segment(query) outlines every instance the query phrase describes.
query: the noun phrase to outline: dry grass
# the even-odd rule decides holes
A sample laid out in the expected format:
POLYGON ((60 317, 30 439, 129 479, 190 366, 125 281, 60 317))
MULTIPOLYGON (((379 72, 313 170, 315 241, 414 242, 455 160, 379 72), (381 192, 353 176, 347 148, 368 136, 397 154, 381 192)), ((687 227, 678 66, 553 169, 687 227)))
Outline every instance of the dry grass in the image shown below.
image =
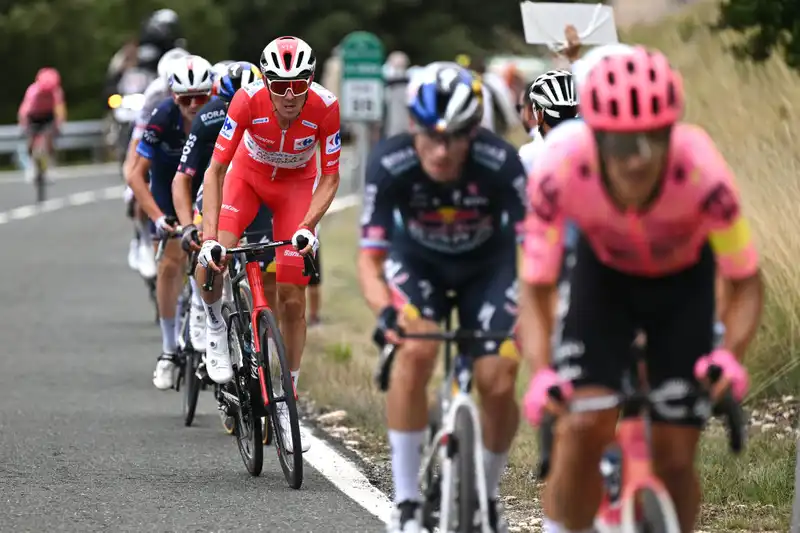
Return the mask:
MULTIPOLYGON (((798 379, 796 349, 800 319, 800 272, 793 261, 800 256, 800 157, 794 152, 800 140, 800 78, 776 59, 760 67, 738 64, 723 51, 732 36, 712 34, 704 25, 713 18, 713 8, 704 4, 685 17, 630 31, 627 40, 663 49, 684 75, 689 102, 687 119, 706 127, 737 173, 742 195, 761 249, 768 290, 767 306, 761 330, 747 362, 754 378, 753 396, 778 393, 797 393, 798 379)), ((379 436, 383 434, 383 400, 372 384, 372 372, 377 355, 368 338, 375 321, 361 299, 355 275, 357 212, 351 211, 327 217, 323 237, 325 244, 324 316, 327 326, 311 336, 301 384, 321 407, 347 409, 349 422, 379 436)), ((723 438, 712 431, 705 435, 698 464, 705 489, 702 529, 718 531, 755 531, 786 530, 793 492, 794 442, 772 436, 754 436, 744 457, 733 459, 727 452, 723 438)), ((534 432, 523 424, 513 450, 509 472, 504 479, 504 492, 522 499, 535 497, 539 489, 530 474, 536 455, 534 432)))

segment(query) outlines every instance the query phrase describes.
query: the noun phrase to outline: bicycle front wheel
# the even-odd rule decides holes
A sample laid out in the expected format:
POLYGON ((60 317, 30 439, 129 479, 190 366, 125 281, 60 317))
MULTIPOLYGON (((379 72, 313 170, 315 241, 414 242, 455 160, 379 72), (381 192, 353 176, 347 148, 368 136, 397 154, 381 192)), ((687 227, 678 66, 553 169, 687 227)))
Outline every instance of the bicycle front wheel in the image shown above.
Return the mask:
POLYGON ((474 529, 475 514, 479 508, 476 485, 475 470, 475 439, 476 431, 471 413, 467 406, 458 407, 455 417, 454 434, 456 442, 456 450, 455 468, 458 486, 457 496, 458 500, 458 524, 456 531, 463 533, 472 533, 474 529))
POLYGON ((200 363, 200 354, 193 350, 186 352, 183 368, 184 404, 184 418, 185 426, 191 426, 195 415, 201 384, 200 380, 196 375, 197 370, 200 363))
POLYGON ((268 397, 267 413, 272 424, 272 437, 285 478, 291 488, 300 489, 303 479, 303 461, 300 447, 301 439, 298 413, 291 374, 285 351, 285 345, 273 314, 268 310, 261 310, 257 318, 257 325, 260 343, 259 364, 262 370, 265 387, 268 397), (285 442, 290 434, 292 442, 285 442))
POLYGON ((234 429, 240 454, 248 472, 253 476, 260 475, 263 465, 263 449, 260 418, 255 415, 253 407, 254 402, 262 401, 259 396, 254 396, 251 392, 251 378, 248 364, 246 360, 243 366, 239 368, 239 361, 243 361, 243 334, 239 317, 230 313, 228 304, 223 304, 223 316, 228 326, 228 340, 231 359, 234 363, 234 381, 225 386, 228 391, 232 391, 238 398, 239 406, 232 406, 235 413, 235 425, 234 429))
POLYGON ((638 533, 680 533, 680 529, 677 521, 677 517, 671 502, 666 494, 661 499, 656 492, 649 488, 642 488, 636 493, 635 500, 639 518, 636 525, 635 531, 638 533))

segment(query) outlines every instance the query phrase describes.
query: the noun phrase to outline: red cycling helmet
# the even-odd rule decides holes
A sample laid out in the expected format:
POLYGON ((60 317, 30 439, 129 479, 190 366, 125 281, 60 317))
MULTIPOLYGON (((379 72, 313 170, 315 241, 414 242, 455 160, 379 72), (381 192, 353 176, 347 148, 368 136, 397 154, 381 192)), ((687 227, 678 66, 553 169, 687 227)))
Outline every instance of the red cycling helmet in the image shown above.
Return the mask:
POLYGON ((637 46, 630 53, 605 57, 592 67, 580 88, 580 100, 579 113, 593 130, 624 133, 656 130, 675 124, 683 115, 685 103, 682 77, 669 63, 668 59, 660 52, 637 46))
POLYGON ((53 90, 59 87, 61 83, 60 75, 56 69, 48 67, 46 67, 39 70, 36 77, 36 83, 44 90, 53 90))

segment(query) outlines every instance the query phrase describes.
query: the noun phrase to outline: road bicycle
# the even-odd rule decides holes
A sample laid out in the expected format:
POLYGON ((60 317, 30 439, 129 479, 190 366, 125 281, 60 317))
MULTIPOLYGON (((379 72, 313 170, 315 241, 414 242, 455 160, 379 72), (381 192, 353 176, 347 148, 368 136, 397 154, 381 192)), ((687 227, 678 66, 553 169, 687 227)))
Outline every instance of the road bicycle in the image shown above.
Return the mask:
MULTIPOLYGON (((228 416, 235 417, 234 429, 240 454, 247 470, 253 476, 260 475, 263 465, 264 441, 274 443, 280 464, 287 482, 291 488, 300 489, 303 479, 303 464, 302 453, 294 453, 293 444, 284 442, 279 405, 285 403, 293 443, 299 444, 301 439, 297 403, 297 396, 286 355, 285 345, 273 313, 264 296, 259 255, 269 249, 292 245, 291 240, 250 244, 226 250, 228 257, 237 259, 244 269, 225 279, 232 301, 223 301, 223 317, 227 326, 228 340, 234 376, 232 381, 219 389, 218 400, 228 416), (242 290, 246 279, 249 291, 242 290), (261 422, 263 416, 267 420, 264 428, 261 422)), ((304 259, 304 275, 314 278, 320 276, 308 254, 304 259)), ((211 290, 216 272, 207 266, 204 290, 211 290)), ((218 265, 222 250, 218 247, 212 250, 212 259, 218 265)), ((302 249, 309 243, 304 239, 298 237, 298 246, 302 249)))
MULTIPOLYGON (((647 385, 645 358, 646 351, 645 342, 635 342, 632 348, 633 368, 624 375, 623 392, 596 397, 572 399, 566 406, 570 413, 583 413, 619 408, 622 417, 618 424, 615 442, 608 447, 603 457, 619 458, 601 467, 605 483, 603 503, 596 517, 594 526, 598 533, 681 533, 674 505, 663 483, 654 472, 651 450, 652 409, 655 403, 682 399, 685 393, 681 390, 673 397, 666 397, 661 391, 657 396, 647 385)), ((729 447, 732 453, 739 454, 745 446, 746 427, 741 406, 728 390, 714 407, 714 413, 723 417, 728 431, 729 447)), ((537 475, 542 482, 549 472, 556 418, 552 413, 545 413, 539 432, 540 461, 537 475)), ((721 378, 722 368, 712 364, 708 376, 713 385, 721 378)), ((553 387, 547 392, 553 401, 563 402, 560 388, 553 387)))
MULTIPOLYGON (((444 322, 444 331, 422 334, 398 333, 401 338, 443 341, 445 378, 440 386, 435 404, 429 410, 429 420, 419 479, 421 491, 423 495, 422 510, 423 526, 429 531, 472 533, 493 533, 489 519, 488 498, 484 468, 482 431, 480 423, 480 412, 470 394, 473 375, 473 358, 463 354, 463 349, 453 356, 452 345, 491 341, 499 344, 511 338, 508 331, 456 330, 452 329, 452 319, 449 313, 444 322)), ((375 382, 382 392, 388 391, 391 369, 397 347, 387 343, 382 350, 375 376, 375 382)), ((382 332, 377 329, 372 338, 379 344, 384 344, 382 332)), ((449 295, 451 310, 454 306, 453 295, 449 295)))

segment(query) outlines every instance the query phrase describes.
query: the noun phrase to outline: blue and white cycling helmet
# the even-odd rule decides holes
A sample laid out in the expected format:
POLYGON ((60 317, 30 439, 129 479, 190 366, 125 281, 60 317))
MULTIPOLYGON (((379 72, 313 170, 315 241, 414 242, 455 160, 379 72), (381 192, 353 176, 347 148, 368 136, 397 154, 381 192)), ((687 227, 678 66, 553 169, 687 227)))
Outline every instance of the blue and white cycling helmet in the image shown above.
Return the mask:
POLYGON ((217 96, 226 102, 230 102, 238 89, 251 83, 258 80, 263 79, 259 67, 251 63, 244 61, 240 61, 228 65, 226 72, 219 80, 219 84, 217 88, 217 96))
POLYGON ((482 84, 471 72, 454 63, 435 63, 426 68, 413 83, 409 93, 408 107, 410 115, 417 125, 428 131, 448 134, 463 133, 477 127, 481 122, 483 115, 482 84))

